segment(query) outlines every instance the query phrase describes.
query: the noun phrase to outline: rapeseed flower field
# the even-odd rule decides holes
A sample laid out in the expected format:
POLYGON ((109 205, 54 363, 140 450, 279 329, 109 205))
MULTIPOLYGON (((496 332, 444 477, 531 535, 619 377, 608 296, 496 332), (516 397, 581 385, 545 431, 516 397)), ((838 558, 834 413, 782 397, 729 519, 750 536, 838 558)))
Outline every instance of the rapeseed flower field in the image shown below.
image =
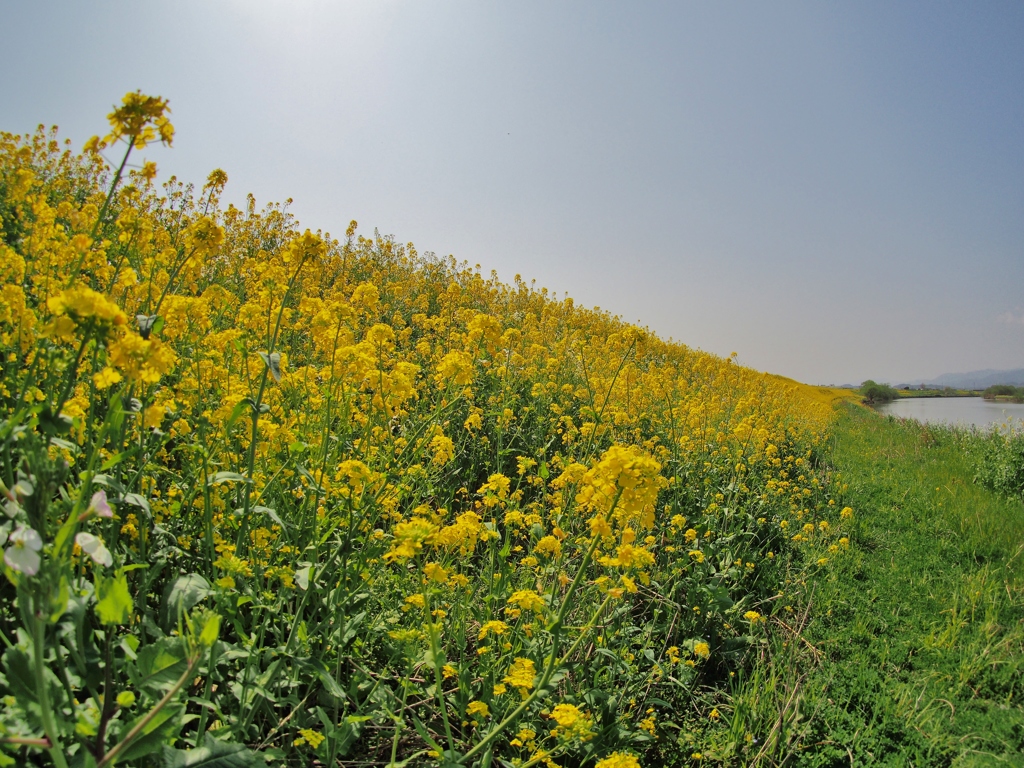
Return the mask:
POLYGON ((128 162, 149 143, 174 141, 166 100, 133 93, 109 116, 111 132, 76 154, 52 132, 0 136, 0 473, 6 513, 2 525, 0 764, 109 765, 476 765, 633 767, 652 754, 686 753, 681 762, 699 761, 701 744, 686 740, 688 718, 718 719, 698 693, 727 679, 771 629, 795 562, 811 573, 842 555, 849 512, 818 460, 835 395, 738 366, 515 279, 512 285, 351 224, 341 239, 301 229, 283 205, 221 205, 227 174, 215 170, 200 189, 173 179, 159 184, 155 165, 128 162))

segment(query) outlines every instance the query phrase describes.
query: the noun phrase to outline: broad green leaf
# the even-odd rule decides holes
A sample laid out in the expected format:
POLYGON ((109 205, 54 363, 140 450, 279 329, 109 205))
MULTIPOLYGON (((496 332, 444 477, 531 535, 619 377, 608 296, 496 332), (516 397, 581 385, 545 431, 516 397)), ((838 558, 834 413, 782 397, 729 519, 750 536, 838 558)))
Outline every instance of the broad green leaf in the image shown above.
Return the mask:
POLYGON ((199 634, 199 641, 202 646, 209 648, 218 639, 221 620, 221 615, 211 612, 207 612, 204 616, 204 622, 199 634))
POLYGON ((147 514, 150 513, 150 506, 148 500, 144 497, 135 493, 126 493, 123 498, 124 502, 143 509, 147 514))
POLYGON ((73 425, 72 419, 62 413, 55 416, 48 405, 44 405, 38 414, 38 421, 40 430, 46 435, 50 437, 69 433, 73 425))
POLYGON ((168 621, 173 622, 179 613, 189 613, 199 602, 214 593, 211 586, 203 575, 193 573, 184 575, 177 578, 167 594, 166 601, 168 621))
POLYGON ((29 656, 19 648, 14 646, 7 649, 3 655, 3 661, 7 686, 19 701, 26 703, 34 703, 38 700, 29 656))
MULTIPOLYGON (((183 717, 185 709, 184 705, 171 703, 162 709, 148 722, 143 730, 127 747, 118 757, 117 763, 128 763, 161 750, 165 743, 177 735, 188 718, 183 717)), ((147 713, 144 713, 124 729, 125 734, 145 717, 147 713)))
POLYGON ((132 615, 133 604, 124 572, 120 570, 109 578, 98 573, 95 578, 97 601, 95 610, 101 622, 108 625, 126 624, 132 615))
POLYGON ((50 441, 52 445, 75 454, 79 453, 79 448, 76 443, 56 437, 51 437, 50 441))
POLYGON ((187 666, 182 638, 174 637, 166 637, 139 649, 136 667, 137 674, 133 675, 133 683, 136 688, 150 691, 161 695, 179 679, 187 666))
POLYGON ((201 746, 191 750, 181 750, 164 747, 161 758, 163 768, 252 768, 265 765, 258 755, 241 744, 222 742, 207 734, 201 746))

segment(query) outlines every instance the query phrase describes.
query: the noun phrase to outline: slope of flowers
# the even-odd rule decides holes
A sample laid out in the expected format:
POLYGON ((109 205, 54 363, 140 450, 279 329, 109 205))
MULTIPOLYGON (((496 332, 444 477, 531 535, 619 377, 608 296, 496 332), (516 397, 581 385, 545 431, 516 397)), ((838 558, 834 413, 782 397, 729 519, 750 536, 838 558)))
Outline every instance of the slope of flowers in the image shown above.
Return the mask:
POLYGON ((691 349, 516 280, 512 286, 381 236, 358 237, 354 221, 342 241, 300 230, 283 206, 220 206, 226 175, 216 170, 200 191, 172 180, 160 186, 150 163, 121 177, 99 154, 104 148, 136 149, 173 136, 163 101, 131 93, 111 117, 112 135, 76 155, 46 134, 0 137, 0 342, 3 370, 0 398, 6 582, 0 589, 3 660, 0 762, 29 759, 92 766, 226 756, 232 764, 397 763, 632 766, 651 749, 686 741, 674 719, 692 704, 695 688, 720 681, 758 639, 782 581, 782 561, 811 546, 823 563, 842 546, 841 516, 816 465, 816 449, 832 409, 798 387, 691 349))

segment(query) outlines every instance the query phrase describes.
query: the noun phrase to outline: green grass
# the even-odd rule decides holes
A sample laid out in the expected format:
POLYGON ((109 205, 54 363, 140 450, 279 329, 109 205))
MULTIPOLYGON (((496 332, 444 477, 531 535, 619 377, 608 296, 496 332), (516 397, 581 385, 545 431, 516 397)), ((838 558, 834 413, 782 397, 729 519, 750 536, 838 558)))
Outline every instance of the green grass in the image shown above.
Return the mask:
POLYGON ((951 432, 884 418, 859 408, 847 408, 834 431, 829 462, 840 483, 848 486, 843 500, 856 510, 850 550, 830 563, 826 571, 794 587, 802 594, 783 597, 794 605, 793 620, 778 624, 771 640, 775 653, 763 653, 748 677, 736 687, 731 714, 733 742, 744 736, 749 745, 736 753, 747 763, 804 766, 890 765, 895 766, 1024 766, 1024 504, 1003 498, 972 482, 974 466, 951 432))

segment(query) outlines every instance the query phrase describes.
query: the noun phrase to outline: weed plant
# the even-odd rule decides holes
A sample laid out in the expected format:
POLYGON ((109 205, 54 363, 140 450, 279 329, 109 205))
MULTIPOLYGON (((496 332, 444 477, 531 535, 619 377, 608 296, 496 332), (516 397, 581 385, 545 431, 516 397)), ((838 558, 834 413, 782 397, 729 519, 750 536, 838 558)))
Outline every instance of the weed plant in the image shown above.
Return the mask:
POLYGON ((1020 422, 1011 421, 990 430, 959 430, 954 433, 955 439, 972 458, 975 465, 975 481, 1008 498, 1024 499, 1024 431, 1020 422))

